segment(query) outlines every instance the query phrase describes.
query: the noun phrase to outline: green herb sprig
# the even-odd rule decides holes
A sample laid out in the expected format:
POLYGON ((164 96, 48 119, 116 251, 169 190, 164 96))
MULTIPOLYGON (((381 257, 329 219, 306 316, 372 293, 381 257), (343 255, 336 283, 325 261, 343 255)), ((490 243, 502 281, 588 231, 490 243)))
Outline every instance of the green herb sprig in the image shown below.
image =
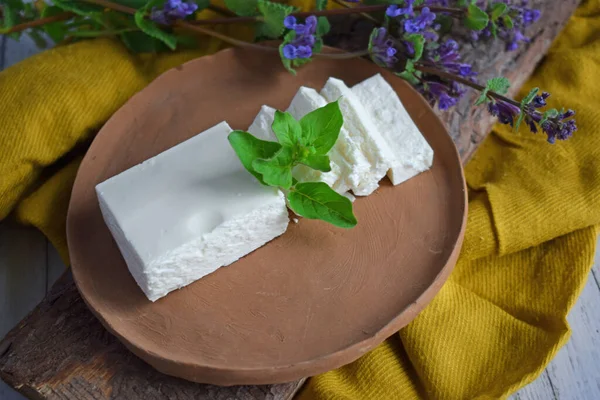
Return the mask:
POLYGON ((309 113, 298 121, 288 112, 276 111, 272 128, 279 142, 261 140, 248 132, 237 130, 230 133, 228 139, 243 165, 261 184, 278 188, 286 194, 289 208, 298 215, 310 219, 320 219, 341 228, 353 228, 358 222, 353 213, 351 201, 322 182, 299 182, 293 175, 294 167, 301 164, 318 171, 331 172, 330 161, 328 154, 336 142, 343 124, 343 119, 337 100, 309 113))

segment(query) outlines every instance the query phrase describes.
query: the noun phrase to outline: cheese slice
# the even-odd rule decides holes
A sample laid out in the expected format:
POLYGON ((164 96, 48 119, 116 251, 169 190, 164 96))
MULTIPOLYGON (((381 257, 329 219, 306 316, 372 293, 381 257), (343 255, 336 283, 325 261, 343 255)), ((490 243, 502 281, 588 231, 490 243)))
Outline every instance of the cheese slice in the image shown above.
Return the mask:
POLYGON ((174 290, 185 286, 222 267, 230 264, 280 235, 287 229, 289 219, 284 195, 277 189, 261 185, 243 167, 228 141, 227 136, 232 130, 227 123, 223 122, 202 133, 97 185, 96 189, 102 214, 135 280, 148 298, 153 302, 174 290))
POLYGON ((378 74, 356 85, 352 89, 353 94, 358 98, 367 112, 371 115, 376 127, 386 141, 394 157, 390 168, 387 174, 393 184, 397 185, 429 169, 433 162, 433 151, 405 109, 395 91, 381 75, 378 74))
POLYGON ((345 84, 342 80, 330 77, 321 91, 321 95, 331 102, 338 100, 344 119, 344 126, 349 133, 348 140, 356 144, 361 150, 370 163, 370 173, 364 176, 364 180, 358 189, 353 191, 355 195, 362 196, 367 196, 377 189, 379 181, 385 176, 394 158, 385 140, 377 128, 370 115, 364 108, 361 102, 345 84))

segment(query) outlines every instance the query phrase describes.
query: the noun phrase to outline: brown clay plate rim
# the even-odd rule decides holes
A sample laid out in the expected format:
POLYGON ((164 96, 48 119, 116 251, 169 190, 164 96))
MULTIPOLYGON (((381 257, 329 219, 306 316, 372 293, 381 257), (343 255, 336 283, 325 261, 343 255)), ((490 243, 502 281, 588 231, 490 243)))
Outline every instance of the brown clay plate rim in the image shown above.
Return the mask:
MULTIPOLYGON (((71 253, 74 279, 78 289, 89 308, 107 329, 124 343, 128 349, 163 373, 202 383, 209 383, 221 385, 254 384, 262 384, 286 382, 324 372, 351 362, 372 349, 406 325, 423 309, 441 288, 450 274, 457 260, 463 241, 467 217, 467 193, 463 169, 454 171, 459 174, 462 187, 462 210, 455 211, 462 214, 460 229, 454 243, 454 247, 442 268, 433 281, 416 300, 380 329, 367 336, 362 340, 323 356, 287 365, 268 367, 243 367, 227 368, 206 363, 199 364, 170 358, 139 347, 104 317, 82 287, 82 276, 78 267, 78 257, 71 253)), ((157 85, 171 74, 177 73, 176 69, 188 68, 198 61, 203 62, 229 52, 242 51, 239 49, 227 49, 213 55, 190 61, 175 69, 168 71, 153 81, 149 86, 157 85)), ((67 221, 67 237, 69 243, 73 243, 75 233, 71 201, 67 221)), ((459 167, 461 165, 459 153, 444 127, 445 137, 445 145, 455 158, 459 167)), ((145 89, 133 97, 111 117, 127 112, 129 105, 139 100, 145 89)), ((435 123, 443 127, 443 124, 423 98, 418 95, 422 107, 430 109, 430 116, 435 119, 435 123)), ((90 161, 88 153, 82 162, 82 168, 90 161)), ((79 172, 73 190, 80 184, 79 172)), ((402 82, 408 89, 416 93, 408 84, 402 82)), ((98 133, 97 138, 103 134, 104 128, 98 133)), ((370 66, 368 61, 363 61, 370 66)))

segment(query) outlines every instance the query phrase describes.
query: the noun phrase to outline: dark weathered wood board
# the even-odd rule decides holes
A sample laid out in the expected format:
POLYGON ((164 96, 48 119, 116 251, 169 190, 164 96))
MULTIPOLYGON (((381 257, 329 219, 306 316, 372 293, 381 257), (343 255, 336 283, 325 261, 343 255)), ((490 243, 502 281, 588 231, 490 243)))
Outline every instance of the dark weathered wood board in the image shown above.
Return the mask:
MULTIPOLYGON (((249 386, 226 388, 192 383, 160 374, 127 351, 115 338, 108 334, 88 310, 75 288, 71 277, 68 272, 53 288, 41 304, 0 342, 0 378, 28 397, 34 399, 144 399, 268 399, 277 400, 290 399, 301 385, 301 381, 281 385, 249 386)), ((545 11, 543 21, 530 29, 531 43, 514 53, 506 54, 501 43, 462 43, 466 53, 465 61, 472 61, 480 73, 481 80, 500 75, 507 76, 513 83, 510 94, 514 95, 529 76, 580 0, 535 0, 534 4, 545 11)), ((494 121, 483 109, 471 109, 474 94, 466 96, 454 112, 440 115, 446 123, 463 159, 468 160, 489 131, 494 121)), ((336 35, 338 45, 349 49, 361 41, 358 37, 371 30, 367 23, 355 21, 341 29, 353 33, 336 35)))

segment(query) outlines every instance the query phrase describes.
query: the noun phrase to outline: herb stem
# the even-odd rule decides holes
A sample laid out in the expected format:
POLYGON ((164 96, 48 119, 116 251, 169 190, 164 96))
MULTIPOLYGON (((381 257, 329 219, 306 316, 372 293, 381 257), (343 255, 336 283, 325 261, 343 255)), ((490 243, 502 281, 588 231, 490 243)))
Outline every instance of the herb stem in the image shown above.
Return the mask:
MULTIPOLYGON (((480 85, 462 77, 433 67, 424 66, 419 64, 415 64, 415 69, 425 73, 434 75, 463 84, 470 87, 482 92, 486 89, 484 86, 480 85)), ((520 107, 521 104, 509 98, 492 91, 488 91, 489 96, 507 103, 520 107)))
MULTIPOLYGON (((380 21, 379 21, 375 18, 369 14, 365 12, 361 12, 360 15, 365 18, 373 22, 378 25, 380 25, 380 21)), ((354 8, 354 7, 344 1, 340 0, 334 0, 335 3, 342 6, 346 8, 354 8)))
MULTIPOLYGON (((210 29, 195 25, 187 21, 179 20, 173 25, 176 27, 213 37, 235 46, 250 48, 263 51, 274 52, 278 52, 279 51, 277 47, 270 45, 261 45, 240 40, 210 29)), ((95 4, 107 8, 133 15, 138 10, 120 4, 114 3, 109 0, 82 0, 88 3, 95 4)), ((360 57, 368 54, 368 50, 359 51, 350 53, 346 52, 342 53, 324 53, 316 54, 315 57, 334 59, 346 59, 360 57)))
POLYGON ((27 29, 45 25, 51 23, 62 21, 72 18, 74 14, 70 12, 63 12, 52 16, 43 18, 30 21, 16 25, 6 31, 1 32, 5 34, 20 32, 27 29))

